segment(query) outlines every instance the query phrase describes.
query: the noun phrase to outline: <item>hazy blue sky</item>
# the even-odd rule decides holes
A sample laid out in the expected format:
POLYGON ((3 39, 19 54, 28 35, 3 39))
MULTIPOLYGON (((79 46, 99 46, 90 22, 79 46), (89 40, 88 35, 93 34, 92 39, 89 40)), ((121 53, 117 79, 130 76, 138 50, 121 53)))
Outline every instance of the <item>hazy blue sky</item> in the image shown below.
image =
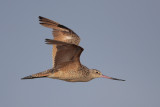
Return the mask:
POLYGON ((160 0, 1 0, 0 3, 0 71, 1 74, 0 79, 0 106, 3 107, 159 107, 160 105, 160 0), (82 54, 81 61, 86 67, 99 69, 104 74, 110 76, 127 80, 128 81, 123 82, 104 79, 97 79, 84 83, 71 83, 58 80, 48 79, 20 80, 20 78, 31 74, 43 71, 52 67, 52 46, 47 45, 43 42, 45 38, 52 38, 52 30, 39 25, 38 16, 42 16, 56 21, 74 30, 81 38, 80 46, 81 46, 85 49, 82 54))

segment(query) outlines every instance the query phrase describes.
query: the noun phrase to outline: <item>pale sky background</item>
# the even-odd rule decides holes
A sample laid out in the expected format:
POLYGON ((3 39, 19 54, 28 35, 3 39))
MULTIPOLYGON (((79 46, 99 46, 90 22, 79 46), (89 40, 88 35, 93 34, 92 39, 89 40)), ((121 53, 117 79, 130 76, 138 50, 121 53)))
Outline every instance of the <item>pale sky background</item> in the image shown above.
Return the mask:
POLYGON ((160 0, 1 0, 0 3, 0 71, 1 74, 0 79, 0 107, 160 107, 160 0), (125 82, 109 80, 110 79, 97 79, 84 83, 71 83, 58 80, 43 78, 44 79, 22 80, 19 78, 43 71, 52 67, 52 59, 51 55, 52 46, 46 45, 43 39, 48 38, 52 39, 52 30, 39 25, 38 16, 42 16, 56 21, 74 30, 81 38, 80 46, 81 46, 85 49, 82 54, 81 58, 81 62, 89 68, 96 68, 106 75, 127 80, 125 82))

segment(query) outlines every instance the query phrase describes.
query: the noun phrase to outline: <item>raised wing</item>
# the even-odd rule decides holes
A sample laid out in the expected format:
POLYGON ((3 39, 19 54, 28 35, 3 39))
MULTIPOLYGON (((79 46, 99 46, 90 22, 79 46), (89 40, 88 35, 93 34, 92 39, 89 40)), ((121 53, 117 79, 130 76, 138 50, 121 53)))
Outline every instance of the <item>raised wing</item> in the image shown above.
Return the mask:
POLYGON ((73 44, 69 44, 67 43, 54 40, 46 39, 46 44, 55 44, 57 49, 56 55, 55 58, 55 67, 53 68, 57 69, 62 68, 60 67, 66 66, 71 63, 73 64, 73 63, 77 65, 75 66, 81 66, 80 60, 80 56, 82 52, 84 49, 81 47, 73 44))
MULTIPOLYGON (((51 28, 53 29, 53 33, 52 33, 54 37, 54 40, 60 41, 72 44, 78 45, 80 41, 80 39, 78 35, 70 29, 56 22, 46 18, 39 16, 39 18, 40 24, 46 27, 51 28)), ((54 44, 53 47, 52 52, 53 68, 55 67, 55 58, 57 50, 56 46, 54 44)))
POLYGON ((67 27, 56 22, 52 20, 39 16, 39 18, 40 24, 46 27, 51 28, 53 29, 53 33, 52 33, 54 37, 54 40, 62 41, 64 42, 73 44, 78 45, 80 41, 80 39, 78 35, 73 31, 67 27))

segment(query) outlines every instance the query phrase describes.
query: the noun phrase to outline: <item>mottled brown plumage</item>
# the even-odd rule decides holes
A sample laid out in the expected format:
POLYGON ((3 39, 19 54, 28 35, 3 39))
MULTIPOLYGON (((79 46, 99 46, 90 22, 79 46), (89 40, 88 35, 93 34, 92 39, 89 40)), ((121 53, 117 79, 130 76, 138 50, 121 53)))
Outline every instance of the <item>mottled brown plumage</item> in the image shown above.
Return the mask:
MULTIPOLYGON (((53 30, 52 35, 53 33, 54 40, 60 41, 72 44, 79 45, 80 39, 78 35, 73 31, 65 26, 58 23, 52 20, 39 16, 39 20, 41 25, 46 26, 44 27, 52 28, 53 30)), ((56 46, 54 44, 53 46, 52 53, 53 67, 56 65, 54 65, 55 63, 55 58, 57 50, 56 46)))
POLYGON ((80 63, 80 56, 83 50, 83 48, 79 46, 73 44, 69 44, 67 43, 54 40, 46 39, 46 43, 49 44, 55 44, 57 49, 57 53, 55 57, 55 66, 54 68, 40 73, 34 74, 30 76, 25 77, 22 79, 31 79, 41 77, 46 77, 56 79, 58 79, 70 82, 86 82, 92 80, 92 79, 102 77, 110 79, 123 81, 125 80, 109 77, 104 75, 103 76, 101 72, 95 69, 89 69, 85 66, 80 63))
POLYGON ((83 48, 79 46, 80 39, 76 33, 75 33, 70 29, 56 22, 46 18, 39 16, 39 18, 40 24, 46 27, 54 29, 53 30, 53 32, 54 40, 46 39, 46 44, 52 44, 54 49, 53 49, 52 53, 53 51, 52 57, 53 55, 53 68, 42 72, 38 73, 22 78, 23 79, 30 79, 46 77, 56 79, 62 80, 70 82, 86 82, 92 80, 92 79, 101 77, 110 79, 123 81, 125 80, 109 77, 104 75, 103 76, 101 72, 95 69, 89 69, 85 66, 81 64, 80 60, 80 56, 83 50, 83 48))

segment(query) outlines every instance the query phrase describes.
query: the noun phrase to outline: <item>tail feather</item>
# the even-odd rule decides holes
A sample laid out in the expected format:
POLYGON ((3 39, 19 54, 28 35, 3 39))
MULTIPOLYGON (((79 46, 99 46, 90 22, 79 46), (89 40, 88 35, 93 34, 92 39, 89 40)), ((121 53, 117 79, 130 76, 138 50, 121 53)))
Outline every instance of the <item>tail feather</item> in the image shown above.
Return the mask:
POLYGON ((31 75, 21 78, 22 79, 28 79, 41 78, 46 77, 50 74, 53 73, 53 69, 48 69, 48 70, 38 73, 31 75))
POLYGON ((22 80, 27 79, 31 79, 40 78, 47 77, 49 75, 45 76, 36 77, 34 76, 31 75, 21 78, 22 80))

